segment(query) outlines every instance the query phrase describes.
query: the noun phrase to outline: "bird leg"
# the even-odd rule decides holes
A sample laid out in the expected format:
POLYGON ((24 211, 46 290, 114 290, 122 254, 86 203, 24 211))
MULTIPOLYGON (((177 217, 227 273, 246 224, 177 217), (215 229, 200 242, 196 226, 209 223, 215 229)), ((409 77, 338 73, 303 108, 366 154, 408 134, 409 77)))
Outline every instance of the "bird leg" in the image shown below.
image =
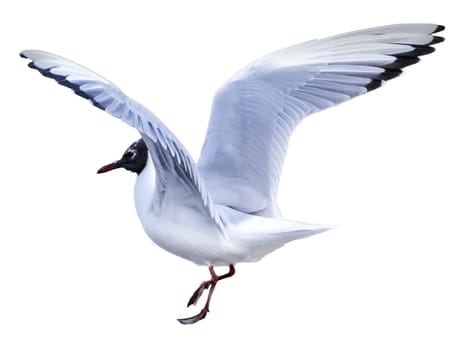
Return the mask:
POLYGON ((217 276, 212 265, 209 269, 211 276, 211 280, 203 282, 200 286, 194 293, 191 298, 188 305, 194 304, 194 306, 203 293, 204 290, 209 288, 208 298, 204 306, 199 313, 191 317, 178 319, 179 322, 183 324, 193 324, 205 318, 209 310, 210 301, 216 285, 219 280, 227 278, 233 276, 235 272, 234 265, 229 265, 230 269, 228 273, 220 276, 217 276))
MULTIPOLYGON (((212 278, 211 280, 203 281, 200 285, 195 291, 189 300, 187 307, 191 306, 192 305, 196 305, 198 301, 202 295, 204 291, 210 287, 212 283, 212 278)), ((232 277, 235 273, 235 269, 233 265, 229 265, 229 271, 225 274, 218 276, 217 277, 217 281, 219 281, 226 278, 232 277)))
POLYGON ((192 305, 196 305, 201 296, 202 296, 203 292, 211 286, 212 280, 207 280, 209 281, 203 281, 200 285, 195 291, 189 300, 187 304, 187 308, 188 307, 192 305))

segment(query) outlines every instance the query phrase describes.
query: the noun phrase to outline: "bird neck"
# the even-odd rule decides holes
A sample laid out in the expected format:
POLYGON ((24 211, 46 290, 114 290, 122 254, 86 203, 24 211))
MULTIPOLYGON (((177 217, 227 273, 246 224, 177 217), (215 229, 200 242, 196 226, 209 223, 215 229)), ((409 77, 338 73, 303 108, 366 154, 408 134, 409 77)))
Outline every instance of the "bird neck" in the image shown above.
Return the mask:
POLYGON ((134 191, 134 196, 136 209, 139 216, 141 218, 147 214, 151 208, 151 206, 155 189, 156 176, 155 175, 155 169, 152 161, 149 155, 145 166, 143 169, 138 175, 136 181, 134 191))

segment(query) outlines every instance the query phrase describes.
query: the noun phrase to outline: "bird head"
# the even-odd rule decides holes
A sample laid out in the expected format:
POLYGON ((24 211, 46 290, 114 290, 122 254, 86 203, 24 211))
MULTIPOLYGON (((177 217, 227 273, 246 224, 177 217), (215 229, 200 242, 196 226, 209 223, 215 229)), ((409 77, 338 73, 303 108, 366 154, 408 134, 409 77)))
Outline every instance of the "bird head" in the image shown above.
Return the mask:
POLYGON ((145 167, 148 155, 147 156, 148 151, 145 143, 142 138, 131 144, 123 154, 121 159, 115 161, 100 168, 97 172, 98 174, 107 172, 115 169, 122 168, 139 174, 145 167))

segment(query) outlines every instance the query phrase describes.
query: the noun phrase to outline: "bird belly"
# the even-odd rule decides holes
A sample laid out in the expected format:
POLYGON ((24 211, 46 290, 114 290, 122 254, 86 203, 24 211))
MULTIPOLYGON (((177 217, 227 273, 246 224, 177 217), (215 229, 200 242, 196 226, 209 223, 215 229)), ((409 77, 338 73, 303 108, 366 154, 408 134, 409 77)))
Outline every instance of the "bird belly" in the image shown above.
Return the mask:
POLYGON ((231 262, 231 254, 228 240, 224 238, 222 234, 214 222, 195 209, 184 207, 174 207, 171 212, 165 212, 155 213, 151 211, 146 215, 139 215, 141 221, 144 229, 149 238, 160 247, 175 255, 193 262, 199 265, 229 265, 231 262))
POLYGON ((228 265, 228 242, 215 223, 187 189, 177 183, 167 183, 165 194, 158 193, 155 188, 155 177, 152 162, 148 162, 145 168, 137 179, 134 192, 135 205, 138 216, 146 233, 155 244, 171 253, 200 265, 228 265))

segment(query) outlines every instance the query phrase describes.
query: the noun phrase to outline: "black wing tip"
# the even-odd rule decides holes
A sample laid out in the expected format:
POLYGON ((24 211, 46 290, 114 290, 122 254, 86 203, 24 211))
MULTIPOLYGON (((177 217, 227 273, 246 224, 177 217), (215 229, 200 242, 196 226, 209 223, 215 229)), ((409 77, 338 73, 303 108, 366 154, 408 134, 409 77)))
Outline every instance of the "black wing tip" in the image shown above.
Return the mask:
MULTIPOLYGON (((430 46, 416 45, 412 45, 414 49, 411 51, 404 54, 402 55, 404 56, 417 57, 433 53, 435 50, 435 48, 430 46)), ((431 44, 432 43, 428 44, 431 45, 431 44)))
MULTIPOLYGON (((43 69, 35 65, 33 61, 32 61, 27 64, 31 69, 35 69, 39 71, 44 77, 50 78, 57 82, 57 83, 70 89, 77 95, 84 98, 89 100, 94 106, 100 108, 101 110, 105 110, 107 108, 92 98, 93 97, 81 90, 78 85, 66 80, 66 76, 60 75, 55 74, 50 71, 53 68, 43 69)), ((21 52, 20 56, 24 58, 30 58, 21 52)))
MULTIPOLYGON (((411 45, 412 49, 411 51, 404 52, 400 54, 394 55, 395 61, 389 64, 380 67, 385 69, 385 72, 381 73, 376 79, 389 80, 401 74, 403 68, 418 63, 420 60, 420 56, 431 54, 435 51, 435 48, 431 46, 442 42, 445 40, 443 37, 437 36, 432 36, 433 39, 428 43, 423 45, 411 45)), ((439 24, 431 34, 439 32, 444 30, 445 26, 439 24)))
POLYGON ((402 56, 395 56, 396 60, 392 63, 382 66, 382 68, 389 69, 401 69, 414 64, 418 63, 420 60, 417 56, 413 57, 404 55, 402 56))
POLYGON ((435 45, 444 41, 445 41, 445 38, 443 37, 437 36, 433 36, 433 40, 428 44, 431 45, 435 45))
MULTIPOLYGON (((400 54, 394 55, 395 61, 389 64, 380 67, 386 69, 382 73, 375 77, 366 87, 368 92, 369 91, 379 88, 383 82, 394 78, 398 76, 402 73, 402 69, 408 66, 418 63, 420 60, 420 56, 431 54, 435 51, 435 48, 431 46, 442 42, 446 39, 442 38, 444 37, 432 35, 432 39, 429 43, 422 45, 411 45, 412 50, 405 52, 400 54)), ((438 25, 431 34, 437 33, 443 31, 446 27, 442 25, 438 25)))
POLYGON ((365 87, 367 90, 367 92, 374 90, 382 86, 383 82, 383 78, 381 81, 378 77, 378 79, 374 79, 367 85, 365 87))
POLYGON ((25 54, 23 51, 19 53, 19 56, 23 58, 28 59, 29 57, 25 55, 25 54))
MULTIPOLYGON (((434 45, 442 42, 445 41, 445 38, 440 36, 437 36, 433 35, 433 39, 432 40, 428 45, 434 45)), ((437 25, 437 26, 433 32, 430 34, 433 34, 441 32, 441 31, 445 30, 445 26, 441 25, 437 25)))
POLYGON ((443 25, 437 25, 436 29, 432 32, 432 34, 440 32, 444 30, 445 30, 445 26, 443 25))
POLYGON ((402 69, 393 69, 387 68, 389 69, 384 69, 386 70, 375 78, 376 79, 385 81, 390 80, 397 77, 402 74, 402 69))

